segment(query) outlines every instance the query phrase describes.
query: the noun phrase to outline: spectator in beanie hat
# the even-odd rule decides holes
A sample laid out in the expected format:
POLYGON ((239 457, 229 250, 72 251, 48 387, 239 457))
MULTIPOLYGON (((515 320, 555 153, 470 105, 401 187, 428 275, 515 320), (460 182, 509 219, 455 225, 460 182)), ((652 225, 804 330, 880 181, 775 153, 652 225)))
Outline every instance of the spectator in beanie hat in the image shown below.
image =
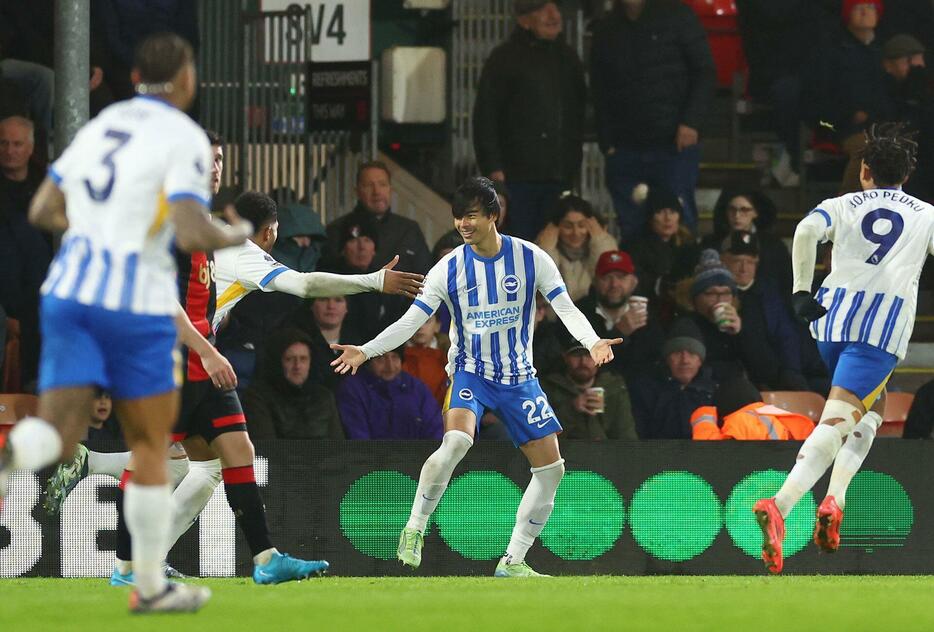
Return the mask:
POLYGON ((706 351, 700 330, 688 318, 678 322, 672 329, 662 348, 660 361, 649 371, 642 372, 631 381, 631 398, 640 439, 690 439, 692 435, 690 419, 694 409, 711 404, 716 385, 711 378, 709 369, 704 366, 706 351))
POLYGON ((718 382, 740 375, 766 375, 770 370, 770 366, 774 363, 773 352, 765 340, 765 333, 758 327, 749 327, 738 312, 737 285, 732 274, 721 262, 716 250, 709 249, 703 251, 690 286, 689 291, 693 313, 675 322, 675 327, 685 326, 682 320, 690 320, 700 332, 706 351, 706 364, 710 367, 714 380, 718 382))

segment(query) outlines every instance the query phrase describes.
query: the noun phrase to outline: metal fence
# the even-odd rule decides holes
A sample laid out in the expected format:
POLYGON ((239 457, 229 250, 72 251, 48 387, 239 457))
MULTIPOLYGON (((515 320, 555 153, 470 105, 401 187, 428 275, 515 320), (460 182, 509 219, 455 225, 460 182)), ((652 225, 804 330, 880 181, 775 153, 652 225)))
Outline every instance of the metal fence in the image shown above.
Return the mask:
POLYGON ((201 99, 200 114, 204 125, 219 132, 225 138, 227 161, 223 186, 278 193, 282 201, 306 200, 325 220, 341 214, 354 204, 353 178, 357 165, 373 153, 372 132, 355 138, 348 132, 309 132, 305 118, 305 85, 306 63, 310 56, 313 17, 310 7, 263 13, 253 11, 255 3, 250 0, 202 0, 199 4, 202 29, 202 47, 200 54, 201 99))

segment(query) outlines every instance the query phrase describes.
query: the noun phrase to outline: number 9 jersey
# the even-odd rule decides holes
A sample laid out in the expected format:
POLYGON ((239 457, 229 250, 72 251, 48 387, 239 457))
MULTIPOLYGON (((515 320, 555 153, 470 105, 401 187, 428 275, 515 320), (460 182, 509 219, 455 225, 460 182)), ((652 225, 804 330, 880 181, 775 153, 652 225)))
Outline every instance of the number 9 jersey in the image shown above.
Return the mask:
POLYGON ((169 216, 169 203, 189 197, 207 207, 210 203, 211 148, 203 130, 181 111, 163 100, 142 96, 112 105, 82 128, 66 151, 50 168, 49 175, 65 195, 69 226, 41 293, 113 311, 147 315, 171 315, 177 312, 176 268, 171 248, 174 232, 169 216))
POLYGON ((831 270, 815 297, 828 311, 826 315, 811 324, 812 335, 820 342, 860 342, 876 347, 903 359, 912 333, 916 308, 919 276, 929 253, 934 255, 934 207, 896 188, 884 189, 880 188, 848 194, 824 201, 803 220, 822 230, 822 241, 833 241, 831 270))

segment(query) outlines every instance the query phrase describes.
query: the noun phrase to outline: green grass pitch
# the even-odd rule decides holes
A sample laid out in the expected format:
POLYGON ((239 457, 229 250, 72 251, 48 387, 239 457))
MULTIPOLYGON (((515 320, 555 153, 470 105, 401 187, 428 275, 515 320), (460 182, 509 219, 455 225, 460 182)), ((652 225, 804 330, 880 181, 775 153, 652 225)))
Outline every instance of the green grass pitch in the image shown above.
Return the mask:
POLYGON ((127 588, 110 588, 104 580, 28 579, 0 580, 0 630, 7 632, 92 630, 96 632, 148 630, 215 632, 294 630, 430 630, 440 632, 459 630, 613 630, 667 632, 694 630, 726 631, 748 629, 756 632, 809 630, 878 631, 934 630, 934 577, 568 577, 526 580, 483 578, 325 578, 268 587, 255 586, 247 579, 195 580, 214 589, 213 601, 199 614, 134 617, 126 613, 127 588))

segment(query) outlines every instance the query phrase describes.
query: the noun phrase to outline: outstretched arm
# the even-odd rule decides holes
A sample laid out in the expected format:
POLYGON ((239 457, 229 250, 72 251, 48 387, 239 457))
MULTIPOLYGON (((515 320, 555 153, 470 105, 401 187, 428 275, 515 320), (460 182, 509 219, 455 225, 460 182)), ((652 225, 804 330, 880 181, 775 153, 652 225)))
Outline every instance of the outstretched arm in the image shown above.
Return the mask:
POLYGON ((415 299, 423 287, 423 275, 392 270, 398 260, 398 255, 382 269, 369 274, 349 275, 320 272, 300 273, 289 269, 274 277, 269 284, 273 290, 305 298, 341 296, 373 291, 406 296, 415 299))
POLYGON ((590 323, 573 302, 566 291, 563 291, 551 300, 551 305, 556 313, 573 337, 589 350, 597 366, 605 364, 613 359, 612 345, 623 343, 622 338, 608 339, 600 339, 590 323))
POLYGON ((330 345, 332 349, 342 351, 341 355, 331 363, 337 373, 344 374, 349 371, 354 374, 359 367, 369 359, 386 353, 401 346, 410 339, 417 329, 427 321, 430 315, 423 307, 416 304, 411 306, 401 318, 387 328, 371 341, 361 346, 334 344, 330 345))

